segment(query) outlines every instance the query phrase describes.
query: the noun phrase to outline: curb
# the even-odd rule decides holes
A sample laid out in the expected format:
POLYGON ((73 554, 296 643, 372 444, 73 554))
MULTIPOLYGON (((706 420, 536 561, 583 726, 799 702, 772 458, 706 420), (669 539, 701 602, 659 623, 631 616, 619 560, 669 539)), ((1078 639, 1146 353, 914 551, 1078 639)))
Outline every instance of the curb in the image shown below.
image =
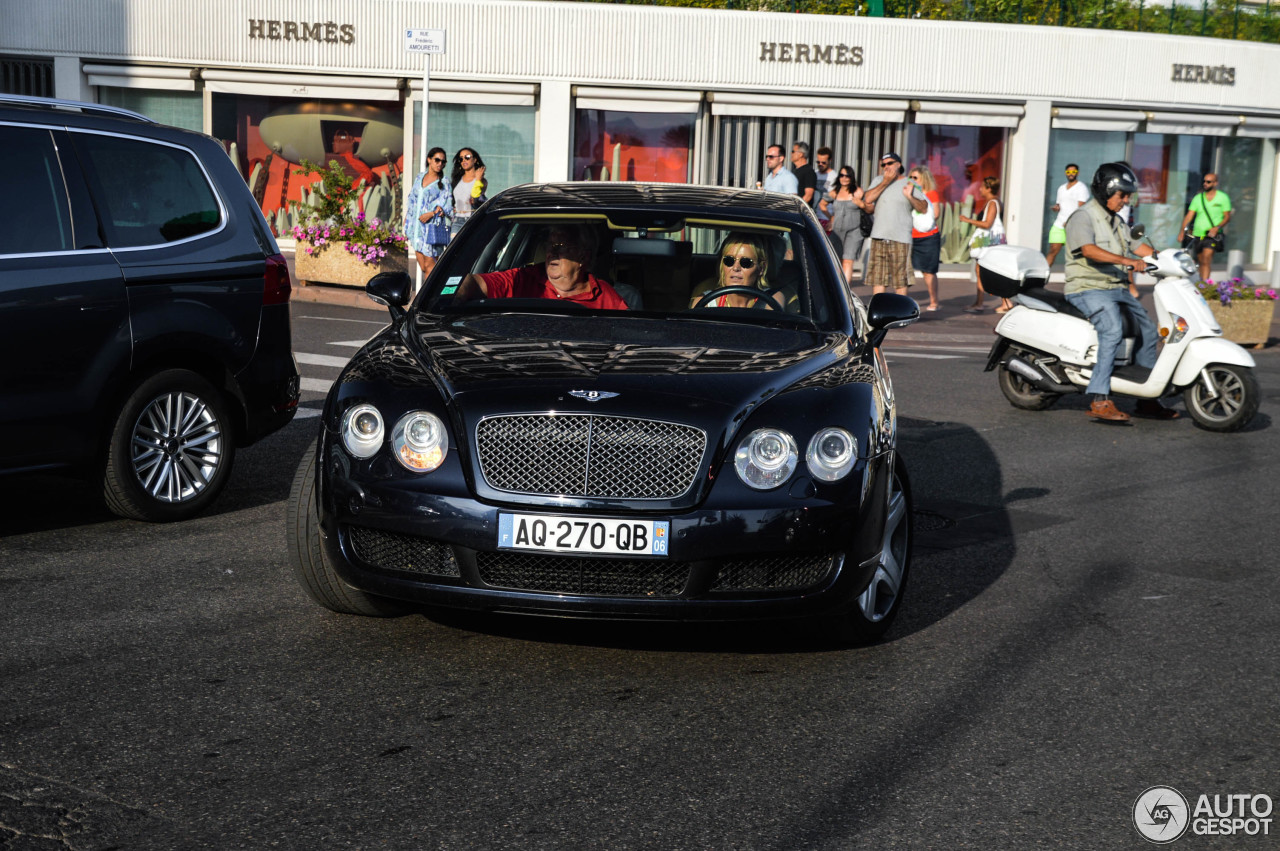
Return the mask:
POLYGON ((294 284, 290 298, 291 302, 301 302, 320 303, 338 306, 369 309, 385 312, 386 308, 370 299, 363 289, 334 285, 312 284, 301 286, 294 284))

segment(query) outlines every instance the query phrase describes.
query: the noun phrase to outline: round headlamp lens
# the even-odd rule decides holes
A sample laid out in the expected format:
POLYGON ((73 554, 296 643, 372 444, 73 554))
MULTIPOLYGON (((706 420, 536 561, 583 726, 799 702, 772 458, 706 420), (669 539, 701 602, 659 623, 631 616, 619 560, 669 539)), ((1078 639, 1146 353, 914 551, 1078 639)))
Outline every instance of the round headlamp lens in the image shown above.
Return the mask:
POLYGON ((384 426, 382 417, 378 410, 371 405, 363 404, 352 408, 344 416, 341 432, 344 446, 353 456, 364 459, 373 456, 382 445, 384 434, 384 426))
POLYGON ((808 471, 816 478, 823 481, 835 481, 847 475, 856 461, 856 442, 852 435, 844 429, 836 427, 828 427, 815 434, 809 445, 806 455, 808 471))
POLYGON ((796 467, 798 452, 794 439, 787 432, 774 429, 759 429, 750 434, 741 442, 735 455, 735 467, 741 480, 752 488, 764 490, 780 486, 790 478, 796 467))
POLYGON ((407 414, 400 419, 392 431, 392 441, 395 457, 404 467, 415 472, 429 472, 438 468, 444 461, 448 448, 447 433, 442 420, 431 412, 415 411, 407 414))

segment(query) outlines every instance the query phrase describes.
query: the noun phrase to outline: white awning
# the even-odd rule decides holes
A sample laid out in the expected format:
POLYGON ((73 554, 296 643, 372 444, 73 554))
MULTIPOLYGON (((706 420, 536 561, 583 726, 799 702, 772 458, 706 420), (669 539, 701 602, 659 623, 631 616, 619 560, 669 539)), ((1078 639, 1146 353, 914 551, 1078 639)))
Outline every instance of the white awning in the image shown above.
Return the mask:
POLYGON ((1083 130, 1105 132, 1115 131, 1122 132, 1134 132, 1140 129, 1141 122, 1146 121, 1146 113, 1138 110, 1114 110, 1065 107, 1055 107, 1052 112, 1052 129, 1083 130))
POLYGON ((1280 138, 1280 118, 1269 118, 1250 116, 1243 116, 1243 122, 1236 128, 1236 135, 1241 137, 1262 138, 1280 138))
POLYGON ((1183 135, 1229 136, 1240 123, 1240 115, 1179 113, 1169 112, 1154 112, 1149 114, 1145 130, 1150 133, 1163 133, 1183 135))
POLYGON ((911 104, 916 111, 914 120, 916 124, 928 124, 1016 128, 1024 112, 1023 106, 1015 104, 999 104, 968 102, 915 101, 911 104))
MULTIPOLYGON (((430 81, 430 100, 434 103, 451 103, 533 107, 535 104, 539 85, 531 83, 505 83, 450 80, 438 80, 433 77, 430 81)), ((409 88, 417 99, 421 99, 422 78, 409 78, 409 88)))
POLYGON ((201 75, 207 90, 215 92, 312 99, 386 101, 400 101, 399 81, 394 78, 285 74, 215 69, 204 69, 201 75))
POLYGON ((89 85, 125 88, 137 88, 179 91, 194 91, 196 86, 197 69, 162 66, 116 65, 90 64, 86 63, 82 68, 89 85))
POLYGON ((817 119, 899 123, 904 121, 909 102, 905 100, 845 98, 833 97, 774 95, 728 92, 709 92, 706 99, 711 102, 712 115, 817 119))
POLYGON ((577 108, 627 112, 697 114, 703 96, 700 91, 679 91, 637 88, 613 88, 586 86, 575 86, 572 90, 577 108))

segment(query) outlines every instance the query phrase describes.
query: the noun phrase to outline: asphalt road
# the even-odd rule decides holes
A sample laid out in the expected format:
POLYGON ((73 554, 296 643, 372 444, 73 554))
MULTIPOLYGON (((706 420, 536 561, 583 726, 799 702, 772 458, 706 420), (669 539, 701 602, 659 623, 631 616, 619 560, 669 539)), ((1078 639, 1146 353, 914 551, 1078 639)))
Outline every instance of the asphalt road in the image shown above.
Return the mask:
MULTIPOLYGON (((52 476, 0 481, 0 849, 217 848, 1109 849, 1147 847, 1130 820, 1135 800, 1148 786, 1172 785, 1194 803, 1199 794, 1280 794, 1278 543, 1274 506, 1280 462, 1274 419, 1280 412, 1280 350, 1256 352, 1265 399, 1252 429, 1232 436, 1206 433, 1185 420, 1120 427, 1088 422, 1081 398, 1037 414, 1012 409, 982 366, 990 335, 980 323, 924 323, 896 334, 887 349, 902 413, 901 447, 916 489, 917 546, 906 609, 884 644, 850 651, 821 646, 794 626, 701 628, 534 620, 409 617, 383 621, 333 615, 308 602, 287 572, 283 523, 287 484, 313 432, 324 385, 383 317, 375 312, 295 303, 295 344, 307 382, 302 416, 282 432, 240 454, 232 483, 213 514, 181 525, 152 526, 116 519, 97 504, 92 488, 52 476)), ((1183 836, 1175 848, 1265 849, 1278 846, 1274 823, 1269 837, 1183 836)))

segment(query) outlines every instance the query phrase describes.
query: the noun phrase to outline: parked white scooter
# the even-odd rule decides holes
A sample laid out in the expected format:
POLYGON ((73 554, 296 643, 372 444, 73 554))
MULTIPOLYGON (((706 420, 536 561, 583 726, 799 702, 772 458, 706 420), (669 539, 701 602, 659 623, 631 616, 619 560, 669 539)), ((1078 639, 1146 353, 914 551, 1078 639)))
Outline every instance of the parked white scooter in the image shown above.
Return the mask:
MULTIPOLYGON (((1253 370, 1255 362, 1242 347, 1225 339, 1209 307, 1190 280, 1197 268, 1187 252, 1172 247, 1148 258, 1147 272, 1158 279, 1154 289, 1156 324, 1164 343, 1151 370, 1134 363, 1136 331, 1126 317, 1123 341, 1117 356, 1111 382, 1111 393, 1149 400, 1181 392, 1188 412, 1199 427, 1214 431, 1236 431, 1248 425, 1259 408, 1260 392, 1253 370)), ((998 338, 991 351, 986 371, 999 368, 1000 389, 1014 406, 1029 410, 1046 410, 1063 394, 1083 392, 1089 381, 1097 352, 1097 334, 1092 324, 1058 292, 1046 290, 1050 269, 1043 256, 1033 249, 1009 245, 988 247, 979 260, 984 288, 989 294, 1014 300, 1016 304, 994 328, 998 338)), ((1132 235, 1139 240, 1144 233, 1139 225, 1132 235)))

